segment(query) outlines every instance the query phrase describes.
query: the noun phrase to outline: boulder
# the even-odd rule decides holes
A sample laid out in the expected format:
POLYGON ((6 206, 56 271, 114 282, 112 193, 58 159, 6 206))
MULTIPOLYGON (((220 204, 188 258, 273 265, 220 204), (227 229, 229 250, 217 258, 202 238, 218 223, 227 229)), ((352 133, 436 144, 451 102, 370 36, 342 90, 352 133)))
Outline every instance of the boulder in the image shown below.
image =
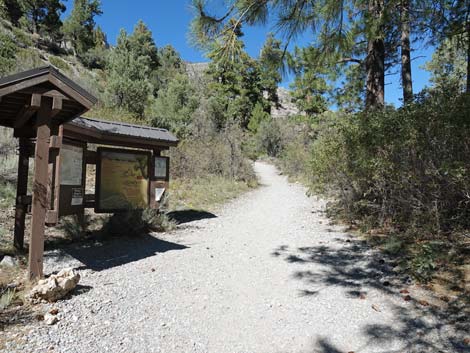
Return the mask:
POLYGON ((0 265, 7 267, 16 267, 18 264, 17 260, 15 258, 5 255, 0 263, 0 265))
POLYGON ((33 287, 31 291, 28 296, 31 302, 39 302, 43 300, 50 302, 54 302, 62 298, 66 295, 76 287, 80 279, 80 275, 72 269, 62 269, 58 274, 52 275, 48 278, 43 280, 38 281, 37 285, 33 287))

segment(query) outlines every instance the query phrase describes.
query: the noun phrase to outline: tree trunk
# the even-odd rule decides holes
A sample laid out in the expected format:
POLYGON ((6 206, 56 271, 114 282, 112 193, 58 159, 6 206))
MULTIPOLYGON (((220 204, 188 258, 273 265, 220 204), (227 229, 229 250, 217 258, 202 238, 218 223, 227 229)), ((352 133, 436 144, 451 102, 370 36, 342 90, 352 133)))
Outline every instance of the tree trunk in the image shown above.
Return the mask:
MULTIPOLYGON (((368 41, 367 56, 365 61, 366 77, 366 110, 380 108, 384 106, 385 78, 385 49, 383 33, 380 33, 381 29, 379 29, 378 33, 373 33, 368 41)), ((369 15, 377 21, 382 21, 384 4, 384 0, 369 0, 369 15)), ((381 23, 378 28, 384 28, 381 23)))
POLYGON ((366 81, 366 110, 371 109, 384 107, 384 100, 385 72, 384 68, 385 48, 383 39, 371 39, 368 44, 368 54, 365 63, 367 76, 366 81))
POLYGON ((410 4, 409 0, 402 0, 401 5, 401 59, 402 63, 401 68, 401 74, 404 104, 410 103, 413 99, 412 75, 411 60, 410 30, 410 17, 409 13, 410 9, 410 4))
POLYGON ((466 65, 467 67, 466 86, 466 93, 470 93, 470 23, 467 23, 466 25, 467 37, 467 61, 466 65))

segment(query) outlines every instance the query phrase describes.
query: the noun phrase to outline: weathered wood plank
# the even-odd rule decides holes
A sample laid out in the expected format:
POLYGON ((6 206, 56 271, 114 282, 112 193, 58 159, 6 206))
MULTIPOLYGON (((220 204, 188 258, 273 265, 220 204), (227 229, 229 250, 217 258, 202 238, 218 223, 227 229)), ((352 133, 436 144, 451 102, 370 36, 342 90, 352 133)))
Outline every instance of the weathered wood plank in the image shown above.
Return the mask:
POLYGON ((23 202, 23 198, 27 196, 28 171, 29 169, 29 142, 27 138, 19 138, 19 153, 18 168, 17 189, 15 211, 14 241, 14 247, 19 250, 22 250, 24 246, 25 218, 27 211, 27 205, 23 202))
POLYGON ((46 213, 49 208, 48 192, 49 168, 49 147, 50 129, 49 125, 51 120, 52 102, 49 98, 42 105, 38 113, 38 121, 43 122, 37 129, 37 136, 35 154, 35 166, 33 182, 32 217, 28 270, 30 279, 35 279, 43 276, 44 229, 45 230, 46 213))
POLYGON ((30 118, 38 111, 41 105, 41 95, 34 92, 31 96, 31 100, 29 105, 24 106, 22 110, 20 111, 16 117, 14 124, 14 128, 19 128, 25 125, 30 118))

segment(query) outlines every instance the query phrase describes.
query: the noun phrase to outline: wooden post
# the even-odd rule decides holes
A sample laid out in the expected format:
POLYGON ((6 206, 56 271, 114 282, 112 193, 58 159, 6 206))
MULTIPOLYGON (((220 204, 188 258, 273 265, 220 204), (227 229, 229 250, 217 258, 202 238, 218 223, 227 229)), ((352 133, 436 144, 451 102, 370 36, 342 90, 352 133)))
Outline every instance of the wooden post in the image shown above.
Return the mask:
POLYGON ((29 167, 29 140, 22 136, 19 140, 19 149, 18 170, 17 189, 16 200, 15 215, 14 238, 14 247, 19 250, 23 250, 24 244, 25 220, 27 206, 24 201, 25 196, 27 196, 28 173, 29 167))
POLYGON ((44 237, 46 214, 51 201, 47 199, 48 193, 49 167, 49 153, 50 125, 52 113, 52 103, 50 99, 46 99, 42 104, 38 112, 37 121, 37 137, 35 151, 35 166, 33 184, 32 207, 32 217, 31 232, 29 248, 29 259, 28 270, 30 279, 36 279, 43 276, 43 263, 44 237))

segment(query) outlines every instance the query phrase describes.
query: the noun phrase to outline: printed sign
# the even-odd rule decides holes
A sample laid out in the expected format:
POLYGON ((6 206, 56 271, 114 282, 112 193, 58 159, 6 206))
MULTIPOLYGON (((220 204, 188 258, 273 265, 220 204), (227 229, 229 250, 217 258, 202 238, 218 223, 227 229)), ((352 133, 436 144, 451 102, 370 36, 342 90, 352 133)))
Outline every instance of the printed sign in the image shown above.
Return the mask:
POLYGON ((130 151, 106 149, 98 149, 100 163, 98 177, 99 188, 98 197, 98 209, 103 211, 108 210, 123 210, 131 208, 143 208, 148 207, 149 201, 149 154, 134 151, 130 151))
POLYGON ((83 190, 80 188, 73 188, 72 190, 72 194, 71 205, 74 206, 78 206, 83 204, 83 190))
POLYGON ((155 200, 156 202, 160 202, 165 192, 165 188, 155 188, 155 200))
POLYGON ((71 145, 63 144, 60 153, 61 153, 60 174, 60 184, 63 185, 74 185, 72 186, 82 185, 83 163, 83 148, 71 145))
POLYGON ((161 179, 166 179, 168 174, 168 158, 166 157, 161 157, 157 156, 154 160, 155 163, 154 174, 155 177, 161 179))

